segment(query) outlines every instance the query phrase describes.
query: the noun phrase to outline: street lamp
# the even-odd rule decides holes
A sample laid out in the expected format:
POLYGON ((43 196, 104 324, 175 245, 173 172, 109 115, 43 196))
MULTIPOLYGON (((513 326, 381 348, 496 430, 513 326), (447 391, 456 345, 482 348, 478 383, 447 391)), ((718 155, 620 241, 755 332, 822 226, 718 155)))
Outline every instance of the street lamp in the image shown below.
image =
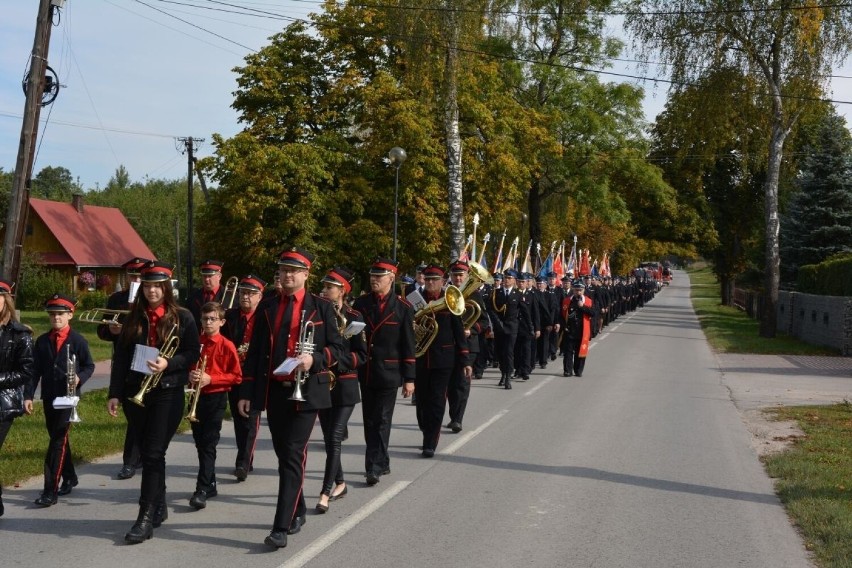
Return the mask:
POLYGON ((397 242, 398 220, 398 199, 399 177, 399 172, 400 168, 407 158, 406 151, 400 147, 392 147, 388 154, 388 159, 391 165, 396 168, 395 188, 394 211, 393 247, 393 260, 397 261, 397 242))

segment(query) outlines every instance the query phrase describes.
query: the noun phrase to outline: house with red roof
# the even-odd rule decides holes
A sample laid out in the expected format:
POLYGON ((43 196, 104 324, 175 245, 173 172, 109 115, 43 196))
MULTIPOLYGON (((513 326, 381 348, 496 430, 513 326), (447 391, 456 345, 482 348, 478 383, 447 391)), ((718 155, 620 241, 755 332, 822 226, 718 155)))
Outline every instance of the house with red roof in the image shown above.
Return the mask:
POLYGON ((33 198, 29 199, 29 215, 23 243, 23 251, 30 253, 38 253, 45 266, 68 275, 71 291, 97 288, 110 292, 124 284, 125 272, 120 266, 132 257, 155 258, 153 253, 119 209, 111 207, 85 205, 83 195, 73 195, 72 202, 59 202, 33 198))

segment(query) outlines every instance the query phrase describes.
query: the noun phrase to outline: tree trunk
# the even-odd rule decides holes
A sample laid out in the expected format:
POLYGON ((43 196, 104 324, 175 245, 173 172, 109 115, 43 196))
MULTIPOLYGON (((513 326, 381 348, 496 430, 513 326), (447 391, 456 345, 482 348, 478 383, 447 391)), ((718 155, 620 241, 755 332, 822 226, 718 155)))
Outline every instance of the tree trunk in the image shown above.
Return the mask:
POLYGON ((456 20, 456 11, 452 2, 448 0, 445 20, 448 42, 444 75, 444 120, 447 156, 448 192, 451 234, 450 253, 451 259, 458 258, 466 241, 463 202, 462 163, 462 147, 459 129, 456 70, 458 54, 457 50, 458 38, 458 28, 456 20))
POLYGON ((772 338, 776 337, 777 317, 776 311, 780 278, 779 230, 780 224, 778 210, 778 189, 783 147, 788 130, 784 127, 780 118, 776 116, 773 121, 771 138, 769 148, 769 155, 767 177, 765 189, 765 241, 764 300, 760 319, 759 336, 767 338, 772 338))
POLYGON ((721 304, 725 306, 733 306, 734 302, 734 279, 728 276, 721 276, 720 279, 721 304))

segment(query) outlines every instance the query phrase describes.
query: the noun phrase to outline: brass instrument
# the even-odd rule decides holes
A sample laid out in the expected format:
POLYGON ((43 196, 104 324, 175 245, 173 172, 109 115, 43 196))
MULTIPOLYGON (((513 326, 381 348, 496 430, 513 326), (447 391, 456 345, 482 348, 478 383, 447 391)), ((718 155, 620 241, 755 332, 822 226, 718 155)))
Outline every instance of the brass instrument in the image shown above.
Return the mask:
MULTIPOLYGON (((315 325, 312 321, 306 321, 306 312, 304 309, 301 315, 299 339, 294 350, 296 355, 313 354, 315 347, 313 338, 315 325)), ((302 395, 301 387, 305 382, 308 372, 303 370, 298 370, 294 376, 295 388, 293 393, 288 400, 301 401, 305 401, 302 395)))
POLYGON ((461 284, 460 289, 465 300, 465 310, 462 317, 465 330, 469 330, 481 316, 481 307, 478 302, 468 299, 484 284, 492 285, 494 282, 492 275, 481 265, 473 261, 469 261, 469 274, 467 279, 461 284))
MULTIPOLYGON (((158 385, 164 372, 161 372, 149 374, 144 377, 139 392, 129 400, 138 405, 144 407, 143 397, 158 385)), ((158 354, 158 357, 171 358, 176 353, 179 343, 179 338, 177 334, 178 324, 174 324, 158 354)))
POLYGON ((78 423, 82 421, 77 411, 77 406, 79 402, 79 398, 76 394, 77 379, 76 372, 76 356, 71 354, 71 346, 67 344, 66 388, 66 396, 55 398, 53 402, 53 408, 58 409, 72 408, 72 412, 68 422, 71 423, 78 423))
POLYGON ((226 309, 232 309, 238 293, 238 289, 239 279, 235 276, 231 276, 226 282, 225 289, 223 293, 221 305, 226 309))
POLYGON ((199 421, 196 415, 198 402, 200 398, 202 389, 199 385, 200 381, 200 377, 205 372, 208 359, 206 355, 202 357, 201 361, 196 370, 200 371, 199 378, 199 382, 196 383, 194 388, 189 390, 190 396, 188 406, 189 410, 185 418, 189 421, 195 423, 199 421))
POLYGON ((97 308, 81 312, 76 318, 79 321, 90 323, 112 325, 116 325, 121 327, 122 323, 118 320, 121 316, 129 314, 130 310, 119 310, 100 308, 97 308))
POLYGON ((420 357, 426 352, 438 334, 438 326, 435 316, 437 312, 447 309, 456 316, 461 316, 465 310, 465 300, 459 288, 449 284, 446 289, 444 297, 440 298, 429 303, 415 313, 414 320, 416 347, 415 357, 420 357))

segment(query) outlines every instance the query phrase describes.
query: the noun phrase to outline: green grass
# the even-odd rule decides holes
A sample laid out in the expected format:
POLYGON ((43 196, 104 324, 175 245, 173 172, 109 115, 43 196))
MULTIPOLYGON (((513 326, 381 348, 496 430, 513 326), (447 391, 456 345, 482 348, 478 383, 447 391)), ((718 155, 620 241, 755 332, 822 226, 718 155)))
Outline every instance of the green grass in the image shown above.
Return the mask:
MULTIPOLYGON (((71 325, 76 331, 80 333, 87 339, 94 362, 112 359, 112 343, 104 341, 97 337, 96 331, 97 325, 71 319, 71 325)), ((50 323, 46 311, 21 311, 21 322, 31 327, 34 332, 33 339, 50 330, 50 323)))
POLYGON ((706 337, 712 348, 718 352, 735 353, 802 355, 838 355, 837 351, 829 348, 812 345, 780 333, 774 338, 763 338, 759 336, 759 322, 748 317, 746 313, 736 308, 721 305, 720 288, 710 267, 687 270, 691 283, 691 297, 693 306, 699 318, 706 337))
POLYGON ((852 567, 852 404, 847 401, 838 405, 779 408, 771 411, 779 420, 797 420, 806 435, 788 451, 765 459, 767 473, 776 479, 776 491, 801 532, 806 546, 815 556, 819 565, 824 568, 852 567))

